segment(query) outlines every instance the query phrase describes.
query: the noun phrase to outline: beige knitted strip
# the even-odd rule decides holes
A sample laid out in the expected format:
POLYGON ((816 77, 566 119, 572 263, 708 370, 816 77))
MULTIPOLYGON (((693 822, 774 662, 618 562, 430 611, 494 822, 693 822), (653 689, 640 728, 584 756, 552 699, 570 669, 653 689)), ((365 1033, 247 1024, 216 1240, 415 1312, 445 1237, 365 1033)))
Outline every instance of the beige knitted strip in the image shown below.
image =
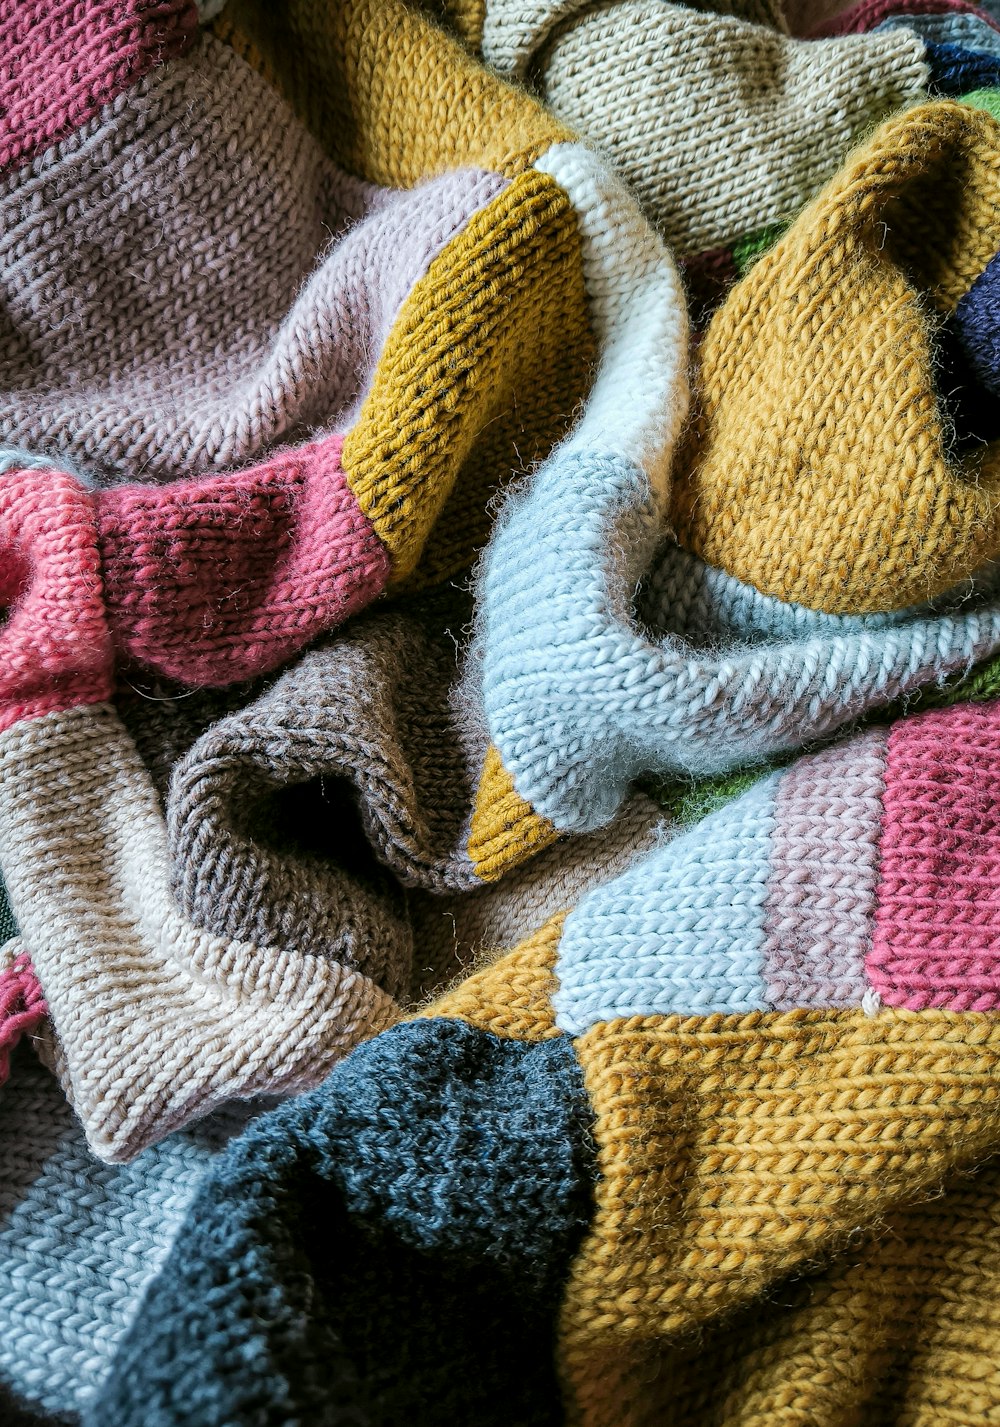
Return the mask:
POLYGON ((921 39, 905 29, 817 41, 794 40, 767 27, 656 0, 619 0, 615 3, 570 3, 566 0, 489 0, 483 35, 483 56, 503 72, 533 78, 554 113, 611 157, 667 240, 681 252, 695 252, 727 243, 776 221, 790 219, 839 168, 852 143, 871 125, 895 108, 924 96, 929 75, 921 39))
POLYGON ((149 1143, 231 1098, 299 1090, 318 1082, 355 1042, 390 1025, 399 1015, 393 1001, 367 978, 328 960, 215 937, 196 928, 179 910, 170 891, 166 833, 152 783, 113 707, 99 704, 20 723, 0 734, 0 778, 4 807, 0 839, 0 863, 23 938, 46 994, 57 1039, 53 1065, 97 1155, 109 1161, 127 1160, 149 1143))

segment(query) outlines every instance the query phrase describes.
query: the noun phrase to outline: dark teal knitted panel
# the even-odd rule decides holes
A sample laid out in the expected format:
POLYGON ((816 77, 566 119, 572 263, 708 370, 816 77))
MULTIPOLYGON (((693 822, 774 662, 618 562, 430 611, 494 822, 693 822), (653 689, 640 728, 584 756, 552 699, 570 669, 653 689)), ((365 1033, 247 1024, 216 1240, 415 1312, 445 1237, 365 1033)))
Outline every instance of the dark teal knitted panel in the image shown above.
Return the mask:
POLYGON ((590 1108, 570 1040, 562 1037, 532 1045, 502 1039, 458 1021, 431 1019, 401 1024, 355 1050, 318 1089, 264 1116, 228 1151, 199 1195, 86 1423, 94 1427, 319 1427, 359 1423, 369 1427, 554 1427, 562 1418, 553 1359, 557 1316, 566 1274, 591 1215, 594 1172, 590 1108))

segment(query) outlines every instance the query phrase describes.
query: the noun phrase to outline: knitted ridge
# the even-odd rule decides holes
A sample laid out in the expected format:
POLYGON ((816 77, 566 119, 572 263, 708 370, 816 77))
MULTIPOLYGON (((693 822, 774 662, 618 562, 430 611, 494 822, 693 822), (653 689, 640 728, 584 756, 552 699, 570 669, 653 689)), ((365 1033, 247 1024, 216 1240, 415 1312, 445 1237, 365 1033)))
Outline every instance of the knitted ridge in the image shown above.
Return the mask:
POLYGON ((361 1047, 318 1091, 262 1118, 225 1156, 209 1178, 103 1389, 84 1421, 149 1424, 253 1421, 262 1424, 326 1421, 555 1424, 561 1419, 551 1342, 562 1281, 589 1217, 591 1161, 587 1106, 571 1049, 564 1037, 534 1046, 495 1037, 462 1022, 436 1019, 406 1025, 361 1047))
POLYGON ((153 785, 113 707, 98 704, 23 722, 0 733, 0 777, 6 811, 0 827, 0 860, 20 931, 44 990, 55 1035, 48 1053, 96 1155, 112 1161, 128 1158, 183 1123, 229 1100, 315 1084, 354 1041, 391 1023, 398 1014, 389 995, 359 970, 316 956, 212 936, 189 921, 172 894, 166 832, 153 785))
POLYGON ((518 0, 487 0, 481 40, 483 57, 502 72, 532 81, 553 111, 612 160, 667 241, 681 254, 715 248, 753 230, 791 217, 836 173, 856 138, 898 106, 926 96, 930 72, 921 38, 902 30, 820 42, 799 40, 741 19, 648 0, 584 4, 577 0, 545 0, 526 6, 518 0))
POLYGON ((11 1080, 0 1097, 0 1130, 5 1148, 0 1176, 0 1376, 23 1400, 48 1413, 70 1416, 83 1410, 102 1384, 119 1343, 138 1310, 144 1292, 168 1254, 208 1166, 229 1137, 245 1125, 246 1114, 216 1115, 150 1149, 128 1166, 104 1166, 89 1154, 80 1128, 52 1076, 31 1056, 19 1056, 11 1080))

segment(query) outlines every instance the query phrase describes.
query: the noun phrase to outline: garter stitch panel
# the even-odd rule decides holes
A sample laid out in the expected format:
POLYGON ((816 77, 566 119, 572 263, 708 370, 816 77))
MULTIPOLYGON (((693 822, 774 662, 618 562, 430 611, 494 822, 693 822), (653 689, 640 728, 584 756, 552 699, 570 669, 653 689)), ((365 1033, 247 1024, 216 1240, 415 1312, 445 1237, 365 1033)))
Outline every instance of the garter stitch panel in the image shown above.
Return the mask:
POLYGON ((6 811, 0 831, 0 856, 15 916, 44 989, 54 1030, 50 1056, 96 1155, 111 1161, 128 1159, 149 1143, 227 1100, 285 1091, 316 1083, 353 1042, 391 1023, 399 1015, 389 995, 366 976, 334 961, 211 936, 190 922, 171 895, 166 831, 152 784, 113 708, 97 705, 20 723, 0 734, 0 775, 6 811), (77 954, 81 943, 89 949, 85 962, 77 954))
POLYGON ((567 5, 561 0, 526 7, 517 0, 488 0, 481 40, 483 57, 503 73, 534 81, 554 113, 611 159, 671 246, 681 254, 711 249, 778 220, 790 219, 838 169, 852 143, 870 126, 901 105, 926 96, 930 73, 922 40, 906 30, 821 42, 799 40, 728 15, 706 14, 658 0, 617 0, 613 3, 567 5))

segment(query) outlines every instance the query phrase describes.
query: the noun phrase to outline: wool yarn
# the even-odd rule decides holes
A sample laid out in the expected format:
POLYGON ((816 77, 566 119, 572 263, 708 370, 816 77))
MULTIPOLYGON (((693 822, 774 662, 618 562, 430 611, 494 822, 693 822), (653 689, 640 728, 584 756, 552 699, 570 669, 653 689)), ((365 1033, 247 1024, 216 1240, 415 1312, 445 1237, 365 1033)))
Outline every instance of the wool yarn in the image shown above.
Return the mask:
POLYGON ((315 1083, 350 1044, 392 1022, 399 1015, 391 996, 362 971, 325 958, 210 935, 190 921, 172 893, 166 830, 153 785, 113 706, 103 703, 23 721, 0 733, 0 774, 5 812, 0 828, 0 860, 23 942, 45 994, 54 1032, 47 1053, 97 1155, 112 1161, 126 1159, 179 1125, 228 1101, 315 1083), (76 951, 82 941, 90 953, 82 963, 76 951))
POLYGON ((0 1419, 14 1427, 301 1427, 314 1424, 835 1427, 864 1422, 978 1427, 1000 1415, 997 1326, 1000 601, 997 526, 1000 33, 994 0, 865 0, 830 24, 772 0, 282 0, 0 0, 0 1419))
POLYGON ((107 1384, 83 1420, 162 1427, 166 1423, 398 1421, 557 1423, 559 1400, 550 1341, 562 1278, 587 1222, 590 1196, 589 1117, 578 1068, 564 1039, 538 1045, 498 1038, 454 1019, 411 1023, 362 1047, 320 1090, 262 1118, 209 1176, 184 1228, 186 1272, 176 1258, 154 1285, 107 1384))
MULTIPOLYGON (((554 177, 530 161, 562 132, 535 103, 473 66, 458 44, 415 12, 391 5, 338 18, 364 27, 359 44, 395 53, 401 15, 427 74, 456 89, 456 106, 422 158, 399 135, 424 131, 415 85, 386 94, 358 70, 343 78, 355 132, 370 132, 368 157, 329 155, 240 48, 186 22, 175 50, 96 72, 82 112, 66 47, 34 14, 24 33, 31 65, 49 81, 55 111, 31 156, 11 151, 3 180, 10 216, 0 270, 11 334, 0 360, 0 506, 5 546, 0 707, 5 812, 0 861, 18 930, 49 1010, 46 1050, 97 1154, 116 1162, 226 1100, 314 1084, 352 1043, 392 1022, 410 993, 412 937, 397 866, 364 850, 317 865, 307 838, 242 855, 196 766, 185 774, 136 710, 131 690, 173 684, 234 686, 225 710, 235 716, 257 680, 380 594, 410 578, 432 582, 467 566, 488 525, 487 494, 556 441, 586 383, 593 349, 573 201, 554 177), (482 114, 499 103, 513 119, 507 136, 483 142, 482 114), (461 495, 415 570, 456 481, 461 495)), ((460 840, 461 806, 428 828, 375 841, 464 885, 476 879, 460 840)), ((288 717, 336 669, 327 661, 272 691, 264 719, 288 717)), ((276 800, 259 783, 236 797, 237 819, 276 815, 276 800)), ((366 782, 373 827, 405 811, 366 782)), ((95 26, 103 55, 123 33, 94 0, 95 26)), ((302 741, 270 788, 301 773, 302 741)), ((114 21, 134 27, 143 8, 122 0, 114 21)), ((394 673, 374 642, 375 678, 388 684, 394 673)), ((221 773, 221 745, 199 752, 221 773)), ((333 763, 336 719, 323 735, 333 763)))
POLYGON ((846 40, 806 42, 730 14, 705 13, 661 0, 616 0, 612 4, 565 0, 539 0, 532 4, 487 0, 476 40, 486 61, 503 73, 531 82, 556 114, 609 157, 641 201, 645 211, 678 253, 693 253, 714 248, 775 221, 791 218, 837 170, 855 139, 898 106, 926 96, 930 73, 922 39, 899 29, 846 40))
MULTIPOLYGON (((43 453, 101 483, 174 480, 255 462, 277 441, 298 445, 317 430, 346 432, 342 460, 347 492, 328 520, 335 543, 342 535, 338 522, 372 527, 397 579, 410 573, 464 462, 473 458, 488 480, 510 471, 513 427, 491 432, 492 453, 473 449, 476 433, 516 401, 523 459, 535 459, 552 439, 553 412, 569 411, 584 389, 588 354, 572 213, 550 184, 527 177, 500 147, 489 171, 461 146, 461 127, 403 193, 386 191, 386 175, 358 177, 333 164, 268 83, 228 46, 190 24, 172 62, 126 66, 128 88, 119 69, 96 73, 82 114, 72 91, 73 59, 39 16, 40 3, 25 10, 31 66, 56 98, 44 137, 51 145, 32 159, 12 148, 0 183, 2 295, 9 328, 0 373, 0 439, 43 453), (461 311, 466 312, 467 372, 462 401, 443 388, 440 367, 461 311), (423 394, 436 383, 446 420, 429 422, 423 394), (206 230, 207 209, 221 216, 206 230)), ((472 549, 437 554, 445 573, 468 563, 472 549)), ((446 75, 453 56, 442 33, 431 61, 446 75)), ((419 124, 419 115, 399 100, 396 121, 419 124)), ((545 130, 545 117, 521 100, 525 118, 545 130)), ((121 8, 90 0, 86 13, 121 8)))
POLYGON ((970 51, 1000 56, 1000 33, 995 24, 975 13, 949 11, 941 14, 894 14, 883 20, 876 28, 881 31, 904 28, 921 36, 926 42, 937 45, 952 45, 970 51))
POLYGON ((991 446, 965 461, 949 461, 931 370, 928 309, 946 319, 1000 247, 997 130, 968 106, 940 103, 889 120, 746 277, 712 320, 700 349, 700 401, 688 457, 676 482, 671 514, 681 543, 769 594, 831 612, 852 613, 904 607, 946 589, 996 552, 991 446), (817 363, 830 371, 850 419, 833 434, 823 419, 796 422, 796 381, 806 386, 817 363), (788 322, 786 296, 793 289, 805 315, 813 308, 801 298, 823 275, 822 318, 788 322), (913 465, 900 466, 901 447, 913 465))
MULTIPOLYGON (((678 284, 660 286, 664 328, 651 330, 652 299, 619 300, 613 282, 644 292, 640 259, 628 277, 603 243, 586 252, 605 353, 588 406, 572 435, 506 504, 482 563, 478 587, 483 707, 492 743, 480 780, 469 842, 480 877, 494 879, 566 831, 589 831, 609 822, 640 775, 710 774, 798 748, 870 712, 947 679, 996 652, 999 629, 992 569, 974 572, 994 547, 987 459, 979 486, 946 465, 923 309, 903 270, 905 229, 893 264, 845 231, 860 281, 900 316, 904 359, 896 372, 883 370, 885 327, 872 328, 872 383, 864 366, 850 379, 856 329, 831 347, 831 328, 789 327, 783 287, 763 306, 772 279, 799 289, 802 272, 826 273, 829 293, 852 280, 840 247, 828 261, 818 235, 849 194, 869 214, 863 195, 878 181, 890 189, 907 153, 918 194, 920 173, 965 152, 988 198, 995 130, 990 120, 966 106, 938 103, 889 121, 815 205, 754 265, 713 319, 700 349, 695 417, 669 471, 671 444, 645 444, 642 399, 655 389, 680 428, 688 393, 667 313, 684 322, 678 284), (837 364, 839 393, 855 391, 857 418, 841 428, 858 453, 831 444, 825 409, 797 398, 792 371, 812 340, 817 362, 837 364), (633 423, 608 424, 601 404, 605 393, 636 393, 633 423), (923 453, 923 474, 899 467, 899 450, 923 453), (662 540, 668 517, 694 554, 662 540), (884 462, 878 477, 868 465, 869 430, 884 462), (937 584, 941 598, 892 610, 937 584), (891 411, 900 424, 892 444, 879 414, 891 411), (628 371, 642 362, 651 374, 636 383, 628 371), (908 399, 915 365, 925 386, 908 399), (645 577, 648 591, 636 609, 633 592, 645 577)), ((973 186, 945 212, 932 197, 927 211, 947 232, 955 267, 935 277, 940 301, 956 305, 993 256, 973 186)), ((911 191, 903 174, 901 204, 911 191)))
POLYGON ((87 1151, 81 1130, 52 1075, 33 1057, 19 1056, 11 1082, 0 1098, 0 1131, 5 1146, 0 1178, 0 1376, 22 1402, 47 1415, 76 1419, 100 1388, 121 1339, 137 1312, 144 1292, 168 1254, 207 1168, 230 1136, 244 1127, 247 1117, 230 1111, 210 1118, 152 1148, 130 1166, 104 1166, 87 1151))
MULTIPOLYGON (((724 1322, 765 1295, 775 1297, 742 1348, 761 1376, 748 1401, 778 1389, 766 1348, 798 1309, 826 1334, 884 1264, 908 1260, 888 1226, 922 1244, 942 1217, 924 1205, 945 1177, 974 1167, 996 1135, 997 1034, 993 1019, 957 1007, 983 1006, 981 972, 971 960, 950 967, 947 1009, 912 1010, 901 988, 870 998, 881 957, 870 926, 906 960, 909 917, 939 908, 942 936, 961 946, 961 900, 990 940, 992 876, 978 860, 992 847, 1000 704, 922 715, 803 759, 730 805, 727 835, 716 816, 676 838, 437 1001, 423 1015, 360 1046, 319 1089, 264 1117, 215 1165, 88 1421, 239 1422, 262 1403, 261 1421, 398 1420, 417 1391, 426 1420, 441 1420, 440 1393, 473 1420, 561 1421, 536 1353, 557 1320, 559 1381, 568 1418, 588 1424, 652 1423, 672 1385, 649 1378, 654 1361, 680 1362, 682 1401, 719 1390, 691 1358, 692 1329, 717 1342, 724 1322), (747 919, 766 914, 759 1003, 748 996, 747 919), (452 1324, 457 1288, 468 1306, 459 1328, 428 1342, 425 1314, 412 1312, 414 1245, 420 1294, 439 1326, 452 1324), (500 1326, 493 1315, 506 1304, 496 1264, 517 1275, 520 1309, 500 1326), (783 1283, 828 1261, 811 1297, 783 1298, 783 1283), (900 847, 892 830, 905 804, 926 830, 900 847), (950 817, 949 798, 969 811, 948 846, 931 828, 950 817), (577 1019, 579 971, 608 989, 577 1019), (698 938, 700 954, 682 962, 683 936, 698 938), (877 870, 889 858, 900 870, 879 882, 877 870), (505 1401, 490 1396, 500 1368, 505 1401)), ((936 1309, 956 1267, 931 1255, 919 1274, 884 1279, 885 1316, 869 1350, 887 1369, 876 1381, 825 1373, 810 1391, 833 1412, 865 1390, 873 1403, 908 1401, 921 1421, 949 1386, 971 1415, 1000 1403, 987 1334, 936 1309), (956 1357, 923 1367, 921 1342, 898 1343, 893 1304, 957 1342, 956 1357)), ((941 1227, 960 1242, 992 1202, 990 1180, 948 1209, 941 1227)), ((994 1264, 988 1256, 974 1282, 988 1289, 994 1264)))

